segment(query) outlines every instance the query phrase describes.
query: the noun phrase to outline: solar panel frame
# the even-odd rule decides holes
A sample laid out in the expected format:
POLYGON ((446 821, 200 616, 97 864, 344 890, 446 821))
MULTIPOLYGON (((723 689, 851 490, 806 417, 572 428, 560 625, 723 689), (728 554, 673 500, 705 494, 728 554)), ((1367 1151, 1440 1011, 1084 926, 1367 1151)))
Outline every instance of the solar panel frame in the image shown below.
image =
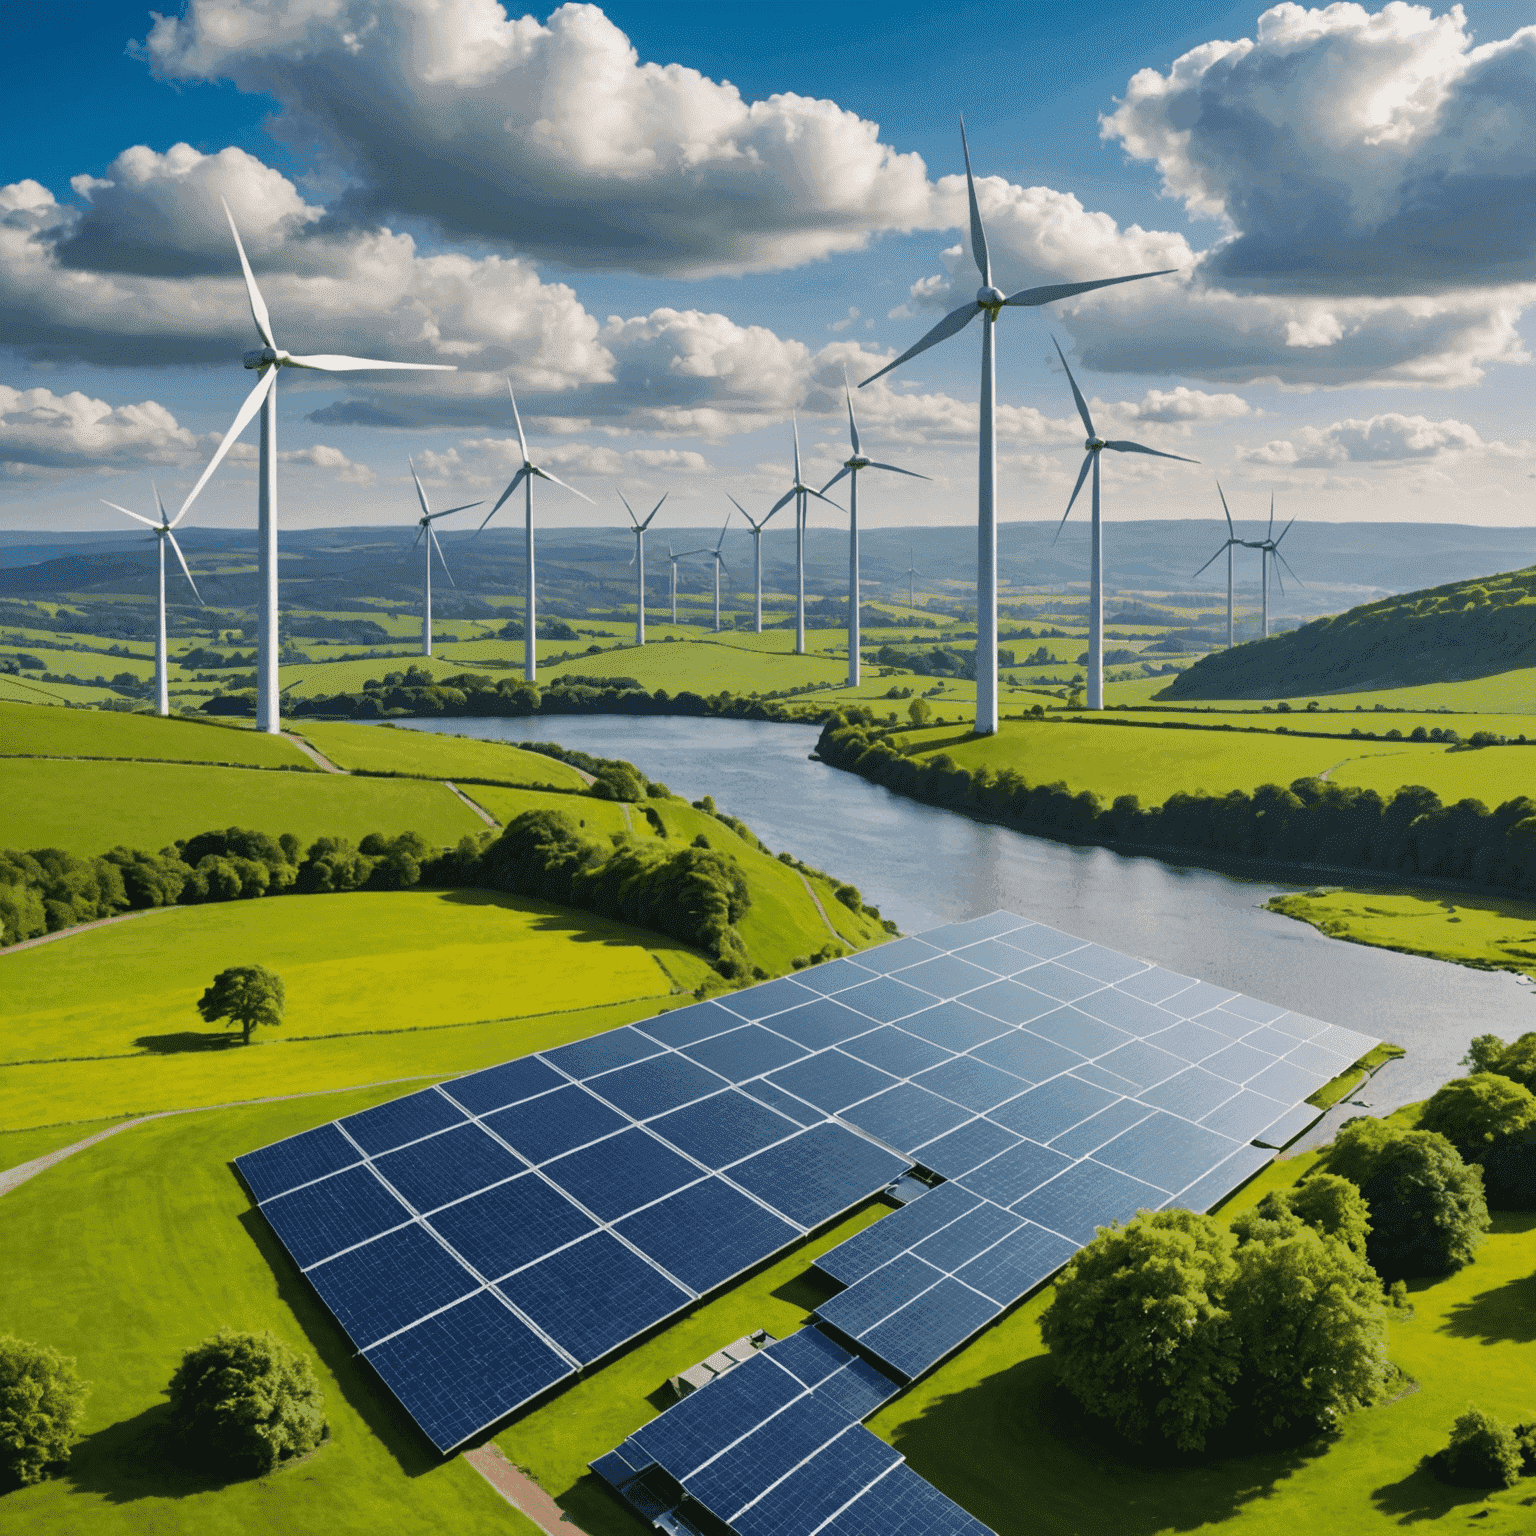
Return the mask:
POLYGON ((353 1141, 344 1135, 333 1121, 237 1157, 235 1163, 252 1194, 259 1203, 359 1163, 363 1157, 353 1141))
POLYGON ((687 1057, 733 1083, 741 1083, 809 1055, 807 1048, 761 1024, 738 1024, 730 1031, 692 1043, 682 1048, 687 1057))
POLYGON ((494 1281, 598 1230, 598 1223, 539 1173, 531 1172, 432 1213, 425 1223, 479 1272, 494 1281))
POLYGON ((261 1210, 301 1270, 412 1221, 414 1212, 364 1163, 270 1199, 261 1210))
POLYGON ((661 1043, 631 1026, 621 1027, 537 1053, 541 1058, 571 1078, 578 1081, 657 1054, 664 1048, 661 1043))
POLYGON ((466 1113, 433 1086, 342 1118, 337 1125, 365 1154, 375 1156, 465 1121, 466 1113))
POLYGON ((519 1103, 566 1083, 567 1077, 536 1056, 525 1056, 438 1085, 440 1090, 468 1113, 479 1116, 519 1103))

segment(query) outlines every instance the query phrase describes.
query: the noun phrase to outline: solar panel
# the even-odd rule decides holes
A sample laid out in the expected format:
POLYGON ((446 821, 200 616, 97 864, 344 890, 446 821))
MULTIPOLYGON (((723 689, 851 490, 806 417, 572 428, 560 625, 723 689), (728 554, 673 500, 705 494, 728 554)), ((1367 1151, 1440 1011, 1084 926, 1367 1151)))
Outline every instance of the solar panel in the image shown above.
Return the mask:
POLYGON ((395 1230, 319 1264, 305 1272, 324 1301, 353 1340, 363 1349, 479 1288, 481 1283, 420 1225, 412 1224, 395 1230))
POLYGON ((286 1191, 360 1162, 359 1150, 332 1124, 326 1124, 237 1158, 236 1164, 252 1193, 260 1203, 286 1191))
POLYGON ((821 1050, 867 1032, 875 1022, 872 1018, 849 1007, 839 998, 819 998, 812 1002, 772 1017, 769 1027, 810 1050, 821 1050))
POLYGON ((1050 1145, 1053 1149, 1075 1159, 1085 1156, 1147 1117, 1152 1111, 1148 1106, 1130 1098, 1123 1098, 1053 1139, 1050 1145))
POLYGON ((1015 1026, 1027 1023, 1061 1007, 1060 1001, 1017 980, 998 980, 968 995, 966 1004, 1004 1023, 1015 1026))
POLYGON ((844 1052, 898 1077, 909 1077, 952 1058, 950 1052, 894 1025, 884 1025, 844 1042, 841 1047, 844 1052))
POLYGON ((473 1114, 482 1115, 524 1100, 562 1085, 567 1079, 537 1057, 525 1057, 453 1080, 441 1087, 453 1100, 473 1114))
POLYGON ((1099 989, 1100 983, 1075 971, 1058 961, 1047 961, 1021 974, 1021 979, 1030 989, 1056 999, 1062 1003, 1070 1003, 1099 989))
POLYGON ((953 999, 998 980, 997 974, 964 958, 952 954, 925 961, 896 973, 895 979, 925 991, 942 1000, 953 999))
POLYGON ((722 1168, 797 1133, 801 1126, 737 1091, 726 1091, 675 1111, 651 1123, 652 1130, 699 1163, 713 1169, 722 1168))
POLYGON ((1111 987, 1080 999, 1075 1005, 1081 1012, 1136 1036, 1146 1036, 1165 1029, 1175 1021, 1172 1015, 1152 1004, 1111 987))
POLYGON ((1238 1142, 1159 1110, 1095 1152, 1095 1160, 1173 1193, 1194 1181, 1236 1151, 1238 1142))
POLYGON ((1201 1124, 1221 1134, 1240 1140, 1251 1139, 1273 1122, 1284 1107, 1279 1102, 1243 1089, 1201 1119, 1201 1124))
POLYGON ((946 1277, 862 1335, 859 1342, 909 1379, 920 1375, 999 1314, 1002 1309, 996 1303, 953 1278, 946 1277))
POLYGON ((541 1163, 617 1131, 630 1123, 623 1116, 580 1087, 569 1086, 487 1116, 484 1123, 532 1164, 541 1163))
POLYGON ((1227 1012, 1261 1025, 1269 1024, 1287 1012, 1283 1007, 1257 999, 1236 994, 1223 1005, 1227 1012))
POLYGON ((739 1083, 785 1065, 806 1055, 806 1048, 758 1024, 743 1024, 728 1032, 684 1047, 688 1056, 728 1080, 739 1083))
POLYGON ((1270 1147, 1282 1148, 1310 1127, 1321 1116, 1322 1111, 1305 1102, 1289 1110, 1261 1132, 1255 1139, 1270 1147))
POLYGON ((834 1050, 819 1053, 775 1072, 767 1079, 772 1083, 830 1113, 892 1087, 896 1081, 891 1075, 834 1050))
POLYGON ((627 1026, 599 1034, 558 1048, 542 1052, 543 1058, 571 1077, 581 1079, 605 1072, 655 1054, 661 1047, 645 1034, 627 1026))
POLYGON ((1246 1084, 1251 1090, 1287 1103, 1303 1098, 1323 1085, 1328 1079, 1327 1075, 1308 1071, 1287 1061, 1278 1061, 1261 1071, 1246 1084))
POLYGON ((852 1338, 858 1338, 886 1317, 938 1282, 944 1272, 910 1253, 904 1253, 820 1305, 815 1311, 821 1321, 833 1325, 852 1338))
POLYGON ((808 1230, 878 1191, 907 1168, 909 1164, 841 1126, 826 1121, 731 1168, 729 1178, 808 1230))
POLYGON ((1003 936, 1004 942, 1039 960, 1050 960, 1059 958, 1084 946, 1084 941, 1043 924, 1030 924, 1003 936))
POLYGON ((948 1050, 966 1051, 1003 1033, 1004 1028, 1001 1022, 961 1002, 948 1002, 926 1009, 901 1021, 901 1028, 948 1050))
POLYGON ((685 1047, 704 1038, 741 1026, 742 1019, 714 1002, 705 1002, 672 1011, 643 1022, 643 1032, 668 1046, 685 1047))
POLYGON ((815 992, 787 978, 782 978, 729 994, 721 1000, 723 1005, 746 1020, 758 1020, 805 1004, 817 996, 815 992))
POLYGON ((411 1212, 363 1165, 302 1187, 269 1201, 262 1211, 301 1269, 411 1220, 411 1212))
POLYGON ((934 995, 890 976, 883 976, 839 994, 839 1001, 879 1022, 893 1022, 932 1006, 936 999, 934 995))
POLYGON ((841 1117, 890 1145, 908 1152, 954 1128, 970 1117, 970 1112, 952 1102, 911 1083, 902 1083, 841 1112, 841 1117))
POLYGON ((731 1527, 742 1536, 802 1536, 816 1529, 877 1480, 882 1474, 902 1463, 900 1452, 855 1423, 804 1463, 792 1469, 784 1478, 733 1518, 731 1527))
POLYGON ((838 1406, 850 1420, 863 1419, 900 1390, 899 1382, 886 1375, 869 1362, 859 1357, 852 1357, 847 1364, 818 1387, 819 1395, 838 1406))
POLYGON ((482 1275, 496 1279, 596 1230, 594 1221, 537 1174, 529 1173, 432 1214, 429 1224, 482 1275))
POLYGON ((929 942, 949 948, 960 948, 987 938, 998 937, 1019 930, 1026 930, 1035 926, 1017 915, 1000 910, 981 917, 953 923, 928 932, 924 936, 929 942))
POLYGON ((1027 1085, 1043 1082, 1083 1063, 1082 1056, 1025 1029, 1014 1029, 974 1047, 967 1053, 972 1057, 1019 1079, 1018 1093, 1027 1085))
POLYGON ((1021 1219, 992 1204, 984 1204, 920 1242, 913 1250, 915 1256, 948 1273, 953 1273, 1021 1226, 1021 1219))
POLYGON ((648 1119, 715 1092, 726 1086, 726 1080, 683 1056, 670 1053, 586 1080, 585 1087, 636 1120, 648 1119))
POLYGON ((1135 1040, 1112 1051, 1097 1061, 1099 1067, 1127 1080, 1139 1088, 1149 1088, 1180 1073, 1186 1066, 1182 1059, 1140 1040, 1135 1040))
POLYGON ((1089 1016, 1071 1006, 1064 1006, 1030 1021, 1028 1027, 1032 1032, 1089 1058, 1101 1055, 1129 1042, 1131 1038, 1128 1034, 1089 1016))
POLYGON ((703 1176, 701 1169, 642 1130, 632 1129, 571 1153, 544 1166, 544 1171, 550 1179, 601 1220, 610 1222, 703 1176))
MULTIPOLYGON (((983 1112, 1019 1094, 1032 1078, 1019 1079, 1021 1075, 969 1056, 954 1056, 915 1077, 916 1084, 976 1112, 983 1112)), ((1005 1047, 1002 1055, 1007 1056, 1008 1040, 995 1043, 1005 1047)), ((1022 1042, 1026 1037, 1016 1033, 1009 1039, 1022 1042)))
POLYGON ((464 1113, 433 1087, 346 1117, 339 1122, 343 1130, 365 1153, 378 1154, 464 1121, 464 1113))
POLYGON ((767 1346, 765 1352, 776 1364, 793 1375, 807 1388, 814 1388, 856 1358, 819 1328, 812 1326, 801 1329, 767 1346))
POLYGON ((932 944, 911 936, 897 939, 861 953, 859 964, 881 974, 887 974, 936 957, 944 952, 944 948, 936 943, 932 944))
POLYGON ((1091 1241, 1098 1227, 1129 1220, 1139 1208, 1158 1209, 1168 1198, 1163 1191, 1095 1161, 1085 1160, 1077 1162, 1055 1179, 1026 1196, 1014 1206, 1015 1213, 1082 1244, 1091 1241))
POLYGON ((973 1192, 1004 1206, 1012 1204, 1071 1165, 1072 1159, 1032 1141, 1024 1140, 961 1176, 960 1182, 973 1192))
POLYGON ((1322 1073, 1331 1078, 1342 1073, 1352 1064, 1350 1059, 1309 1041, 1297 1044, 1293 1041, 1285 1059, 1289 1063, 1307 1070, 1322 1073))
POLYGON ((1115 1101, 1116 1094, 1087 1083, 1072 1074, 1051 1080, 990 1111, 988 1117, 1009 1129, 1042 1143, 1047 1143, 1062 1133, 1115 1101))
POLYGON ((1288 1012, 1272 1022, 1272 1027, 1300 1039, 1319 1039, 1333 1027, 1321 1021, 1293 1012, 1288 1012))
POLYGON ((1145 1102, 1170 1111, 1187 1119, 1199 1121, 1238 1092, 1236 1085, 1199 1067, 1190 1067, 1140 1095, 1145 1102))
POLYGON ((961 948, 957 951, 959 958, 980 966, 999 976, 1007 977, 1035 963, 1035 958, 997 939, 989 938, 961 948))
POLYGON ((992 1536, 990 1530, 903 1463, 876 1481, 850 1505, 820 1529, 817 1536, 888 1536, 899 1531, 904 1536, 992 1536))
POLYGON ((952 1182, 940 1185, 829 1250, 816 1260, 817 1268, 848 1286, 981 1203, 978 1197, 952 1182))
POLYGON ((477 1124, 465 1124, 377 1158, 374 1167, 418 1212, 427 1212, 522 1173, 525 1165, 477 1124))
POLYGON ((1167 1204, 1203 1213, 1207 1212, 1273 1160, 1273 1150, 1248 1145, 1243 1147, 1167 1204))
POLYGON ((826 1118, 825 1112, 787 1092, 778 1088, 765 1079, 754 1079, 743 1085, 741 1091, 802 1127, 818 1123, 826 1118))
POLYGON ((1168 1010, 1187 1018, 1195 1018, 1237 997, 1239 994, 1205 981, 1199 981, 1175 995, 1177 1000, 1168 1002, 1168 1010))
POLYGON ((1161 1005, 1167 1003, 1170 1011, 1177 1012, 1169 1000, 1186 991, 1195 984, 1192 979, 1156 966, 1115 984, 1117 990, 1148 1002, 1161 1005))
POLYGON ((1032 1222, 1025 1222, 993 1246, 976 1256, 957 1271, 957 1278, 1003 1306, 1011 1304, 1066 1263, 1078 1249, 1075 1243, 1032 1222))
POLYGON ((923 1166, 948 1179, 955 1179, 1019 1142, 1019 1137, 988 1120, 979 1118, 970 1121, 945 1135, 921 1146, 914 1154, 923 1166))
POLYGON ((1193 1021, 1181 1021, 1168 1028, 1147 1037, 1150 1043, 1191 1063, 1202 1063, 1231 1043, 1226 1036, 1193 1021))
POLYGON ((711 1178, 689 1187, 620 1221, 614 1230, 698 1294, 705 1293, 797 1238, 799 1230, 720 1180, 711 1178))
POLYGON ((1149 968, 1146 963, 1100 945, 1091 943, 1070 952, 1063 962, 1073 970, 1104 983, 1120 983, 1149 968))
MULTIPOLYGON (((844 958, 809 967, 796 975, 799 983, 822 995, 829 995, 868 980, 874 975, 882 972, 862 964, 844 958)), ((867 957, 861 955, 861 962, 867 957)))

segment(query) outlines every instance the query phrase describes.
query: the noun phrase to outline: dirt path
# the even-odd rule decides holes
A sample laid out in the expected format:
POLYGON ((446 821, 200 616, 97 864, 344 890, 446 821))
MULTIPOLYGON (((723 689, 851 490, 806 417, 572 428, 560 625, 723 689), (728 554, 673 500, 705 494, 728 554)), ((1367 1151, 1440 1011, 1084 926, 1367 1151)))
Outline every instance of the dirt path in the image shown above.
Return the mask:
POLYGON ((77 934, 142 917, 154 911, 174 911, 176 907, 162 907, 137 910, 70 927, 45 935, 21 941, 0 949, 0 956, 60 940, 77 934))
POLYGON ((1387 752, 1383 753, 1369 753, 1348 757, 1320 772, 1317 776, 1320 781, 1327 781, 1331 773, 1353 761, 1363 761, 1370 758, 1402 755, 1406 755, 1401 752, 1387 752))
POLYGON ((497 829, 501 825, 492 815, 450 781, 442 781, 449 790, 492 829, 497 829))
POLYGON ((821 901, 805 875, 797 871, 807 893, 834 939, 841 944, 846 944, 847 942, 832 923, 821 901))
POLYGON ((312 760, 321 770, 331 774, 345 774, 347 771, 339 767, 299 736, 291 732, 280 732, 283 738, 287 740, 312 760))
POLYGON ((463 1453, 463 1459, 478 1472, 511 1504, 549 1536, 583 1536, 550 1496, 532 1479, 511 1463, 494 1442, 463 1453))

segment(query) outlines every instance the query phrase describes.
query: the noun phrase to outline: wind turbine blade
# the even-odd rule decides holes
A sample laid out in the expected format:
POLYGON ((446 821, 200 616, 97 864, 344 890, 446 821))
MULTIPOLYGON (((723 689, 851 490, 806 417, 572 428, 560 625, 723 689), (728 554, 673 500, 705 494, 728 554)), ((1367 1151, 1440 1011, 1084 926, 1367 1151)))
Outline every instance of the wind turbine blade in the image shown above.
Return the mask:
POLYGON ((1277 548, 1274 552, 1275 558, 1279 564, 1284 566, 1285 570, 1291 574, 1293 580, 1300 586, 1304 587, 1304 585, 1277 548))
POLYGON ((960 121, 969 203, 972 251, 973 259, 981 275, 983 286, 990 288, 992 284, 989 253, 976 195, 964 123, 963 113, 960 121))
POLYGON ((805 487, 807 494, 813 496, 825 502, 839 512, 846 514, 847 509, 842 506, 820 492, 809 487, 805 487))
POLYGON ((1075 484, 1064 515, 1053 538, 1053 546, 1058 539, 1078 495, 1081 490, 1092 463, 1093 455, 1090 451, 1085 457, 1075 484))
POLYGON ((861 452, 861 446, 851 396, 851 389, 849 385, 845 367, 844 371, 845 393, 848 413, 851 445, 855 456, 859 456, 861 452))
POLYGON ((1269 516, 1269 522, 1266 536, 1266 540, 1272 541, 1273 537, 1274 507, 1275 502, 1274 493, 1272 492, 1269 516))
POLYGON ((754 524, 751 517, 732 494, 726 493, 728 498, 732 503, 754 529, 759 525, 754 524))
POLYGON ((822 497, 825 492, 842 479, 854 473, 850 467, 844 465, 816 494, 822 497))
POLYGON ((570 486, 551 473, 533 466, 529 466, 531 473, 547 480, 571 492, 590 504, 596 505, 592 498, 570 486))
POLYGON ((1280 571, 1280 561, 1277 553, 1271 548, 1268 553, 1275 554, 1276 560, 1275 579, 1282 595, 1285 591, 1283 580, 1280 571))
POLYGON ((1229 530, 1229 540, 1235 540, 1235 530, 1225 498, 1224 493, 1218 482, 1217 483, 1218 493, 1221 499, 1229 530))
POLYGON ((627 501, 622 492, 616 490, 616 493, 625 507, 627 512, 631 519, 632 523, 636 528, 640 527, 639 521, 630 505, 627 501))
POLYGON ((519 439, 524 465, 530 463, 525 436, 521 423, 520 414, 517 407, 514 393, 509 378, 508 383, 509 394, 514 415, 514 419, 519 439))
POLYGON ((195 595, 200 606, 205 606, 193 580, 181 549, 173 534, 167 529, 165 536, 168 540, 195 595))
POLYGON ((428 532, 432 547, 436 552, 445 574, 453 587, 457 585, 448 566, 435 532, 429 525, 428 532))
POLYGON ((473 503, 467 504, 430 514, 430 520, 437 520, 477 506, 483 504, 483 500, 478 500, 473 503))
POLYGON ((864 467, 884 470, 930 481, 931 477, 895 466, 879 462, 872 461, 864 467))
POLYGON ((793 488, 787 492, 776 502, 767 515, 769 517, 789 503, 798 493, 797 489, 793 488))
POLYGON ((419 546, 423 536, 429 527, 428 522, 424 519, 419 521, 418 526, 418 532, 411 547, 413 553, 419 546))
POLYGON ((792 412, 792 425, 794 450, 793 476, 795 485, 799 486, 802 482, 802 475, 797 416, 792 412))
POLYGON ((414 469, 413 459, 408 454, 408 464, 411 470, 423 516, 428 518, 431 514, 430 508, 418 475, 414 469))
POLYGON ((180 521, 237 439, 259 410, 275 384, 278 370, 275 366, 269 365, 263 369, 256 384, 242 405, 232 424, 196 483, 182 504, 171 526, 180 521))
POLYGON ((104 504, 152 528, 157 528, 161 526, 152 520, 119 505, 102 499, 104 504))
POLYGON ((1161 275, 1167 275, 1177 269, 1163 269, 1156 271, 1132 274, 1120 277, 1083 282, 1042 286, 1020 291, 1003 300, 1006 306, 1035 307, 1097 289, 1161 275))
POLYGON ((514 476, 476 532, 482 531, 484 527, 530 473, 530 468, 525 464, 514 476))
POLYGON ((283 359, 285 365, 311 370, 333 372, 372 370, 455 371, 458 365, 412 363, 367 359, 335 354, 317 354, 304 356, 290 355, 283 359))
POLYGON ((1136 453, 1176 460, 1181 462, 1198 463, 1198 460, 1168 453, 1125 440, 1105 441, 1105 447, 1113 451, 1136 453))
POLYGON ((228 204, 221 196, 221 200, 235 241, 244 278, 253 319, 260 335, 269 347, 276 348, 266 306, 256 283, 228 204))
POLYGON ((670 493, 664 493, 645 520, 640 526, 642 530, 648 527, 650 523, 661 508, 670 493))
POLYGON ((1086 402, 1073 376, 1059 345, 1053 336, 1053 344, 1066 372, 1080 417, 1090 438, 1096 438, 1097 434, 1086 402))
POLYGON ((159 494, 157 484, 152 480, 152 492, 156 507, 159 513, 162 526, 169 526, 169 517, 163 499, 159 494))
POLYGON ((981 312, 980 306, 972 299, 945 317, 915 344, 890 363, 861 382, 860 389, 929 348, 957 333, 967 325, 981 312))
POLYGON ((1296 519, 1293 517, 1282 532, 1279 537, 1274 540, 1274 546, 1278 552, 1278 546, 1282 541, 1293 525, 1296 519))
POLYGON ((1191 579, 1196 579, 1223 553, 1227 546, 1224 545, 1201 567, 1196 571, 1191 579))

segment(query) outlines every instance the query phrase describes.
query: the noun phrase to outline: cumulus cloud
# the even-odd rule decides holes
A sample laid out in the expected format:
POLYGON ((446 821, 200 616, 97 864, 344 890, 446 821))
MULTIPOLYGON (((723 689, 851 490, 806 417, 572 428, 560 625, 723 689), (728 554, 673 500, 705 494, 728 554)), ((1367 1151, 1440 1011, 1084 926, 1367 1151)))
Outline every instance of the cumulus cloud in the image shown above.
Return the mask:
POLYGON ((1252 409, 1242 397, 1231 393, 1213 394, 1191 389, 1181 385, 1171 391, 1152 389, 1128 412, 1133 419, 1164 424, 1180 424, 1225 420, 1252 414, 1252 409))
POLYGON ((117 407, 77 391, 58 396, 44 387, 22 390, 0 385, 0 461, 8 475, 29 476, 51 471, 74 471, 184 464, 198 444, 194 434, 180 425, 170 411, 152 399, 117 407))
POLYGON ((878 231, 919 227, 929 218, 929 189, 923 160, 880 143, 878 126, 830 102, 786 94, 747 104, 735 87, 679 65, 642 62, 626 36, 594 5, 566 4, 542 23, 530 16, 512 20, 497 0, 191 0, 182 16, 158 16, 142 51, 163 78, 230 81, 283 103, 275 130, 306 146, 318 145, 351 179, 340 215, 368 220, 395 215, 430 219, 452 237, 494 240, 529 254, 578 266, 692 275, 779 269, 863 247, 878 231))
POLYGON ((1241 461, 1280 468, 1312 468, 1335 469, 1348 464, 1421 464, 1462 457, 1474 451, 1505 456, 1521 451, 1498 442, 1485 442, 1473 427, 1456 419, 1431 420, 1421 415, 1386 413, 1366 419, 1345 419, 1323 427, 1303 427, 1290 439, 1275 440, 1257 447, 1239 449, 1241 461))

